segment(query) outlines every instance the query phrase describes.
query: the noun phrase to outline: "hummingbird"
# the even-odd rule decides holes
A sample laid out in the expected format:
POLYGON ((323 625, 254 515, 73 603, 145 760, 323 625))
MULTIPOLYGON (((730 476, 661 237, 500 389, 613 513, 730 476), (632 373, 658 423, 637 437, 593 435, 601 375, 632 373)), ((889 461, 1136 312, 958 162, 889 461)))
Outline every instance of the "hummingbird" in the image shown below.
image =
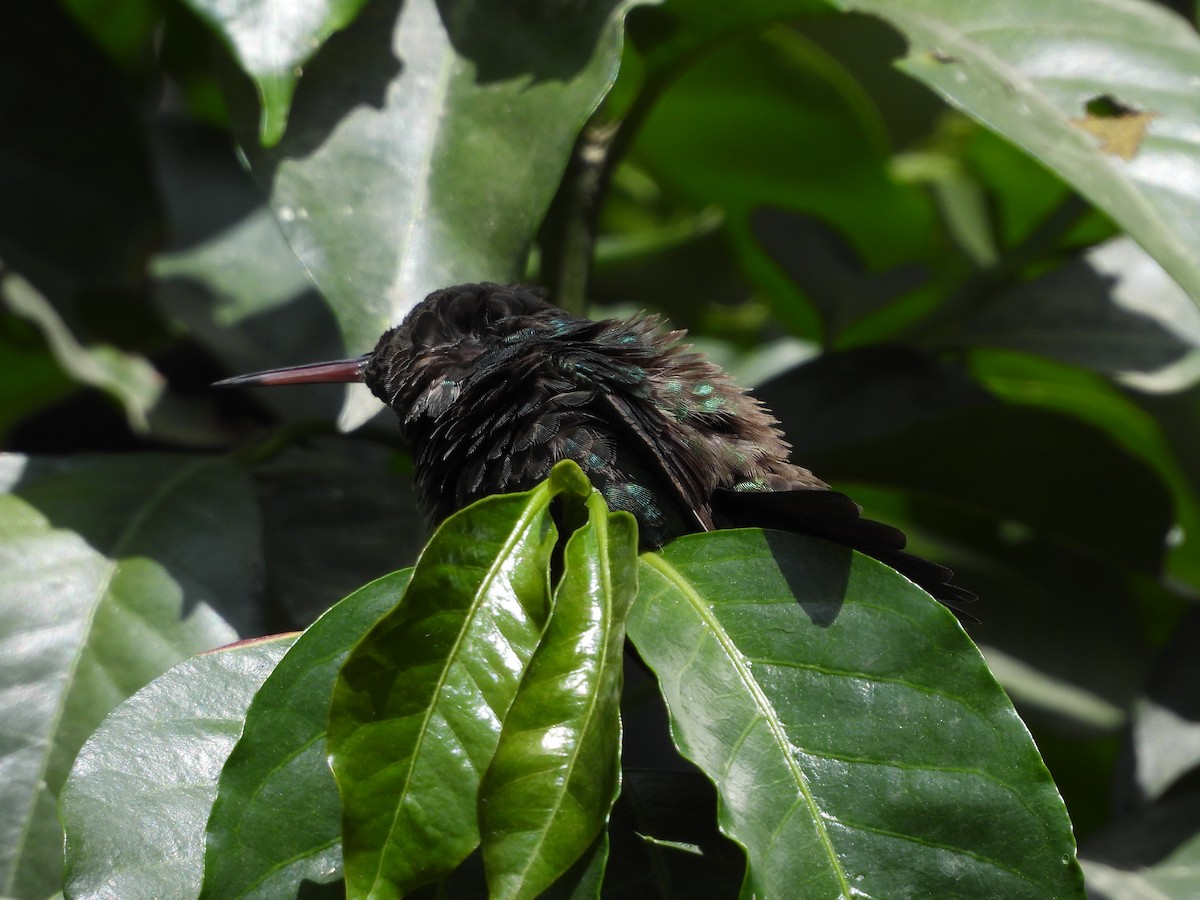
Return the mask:
POLYGON ((859 505, 789 459, 789 447, 772 414, 719 367, 682 342, 685 332, 669 329, 653 315, 595 321, 555 307, 537 286, 473 283, 433 291, 380 339, 372 352, 350 359, 296 366, 234 377, 215 383, 221 387, 361 381, 399 417, 400 430, 413 455, 416 491, 424 512, 433 524, 486 495, 529 489, 545 478, 558 460, 575 460, 613 510, 626 510, 637 518, 641 549, 654 549, 683 534, 740 526, 779 528, 833 540, 886 563, 953 608, 975 596, 952 582, 950 569, 903 551, 907 539, 900 529, 862 517, 859 505))

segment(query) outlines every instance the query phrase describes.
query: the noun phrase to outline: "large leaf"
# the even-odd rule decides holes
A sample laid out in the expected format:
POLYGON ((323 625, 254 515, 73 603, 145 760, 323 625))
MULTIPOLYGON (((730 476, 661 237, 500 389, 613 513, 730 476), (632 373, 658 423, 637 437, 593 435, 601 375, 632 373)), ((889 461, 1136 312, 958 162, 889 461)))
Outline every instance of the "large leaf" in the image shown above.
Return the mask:
POLYGON ((67 893, 73 897, 163 898, 196 896, 203 867, 205 827, 217 790, 217 778, 242 729, 244 713, 255 693, 293 640, 286 636, 237 645, 183 662, 123 703, 92 736, 80 752, 63 793, 61 808, 66 835, 67 893))
POLYGON ((929 896, 1080 897, 1083 892, 1071 828, 1061 800, 1027 732, 980 656, 949 612, 888 567, 823 541, 772 532, 737 530, 687 537, 642 558, 640 595, 629 620, 629 636, 661 682, 679 749, 705 771, 718 787, 722 829, 747 849, 745 896, 929 896))
POLYGON ((328 764, 325 737, 334 682, 349 649, 381 616, 396 604, 412 574, 406 569, 372 582, 344 599, 319 619, 294 643, 255 696, 247 712, 244 730, 221 772, 217 795, 208 821, 203 896, 217 898, 294 896, 302 881, 325 882, 341 875, 341 802, 328 764))
POLYGON ((550 622, 505 718, 497 750, 479 788, 479 817, 490 895, 499 898, 536 898, 569 869, 601 833, 619 788, 621 729, 619 714, 626 615, 636 593, 637 531, 635 520, 627 513, 610 514, 601 495, 594 491, 588 499, 589 522, 574 533, 566 546, 563 576, 556 591, 550 622))
POLYGON ((257 553, 257 521, 245 473, 226 460, 164 455, 36 460, 6 454, 0 462, 0 594, 0 707, 3 711, 0 750, 0 893, 18 896, 43 896, 60 888, 62 837, 54 804, 78 748, 113 707, 174 664, 192 654, 236 639, 236 633, 214 608, 253 610, 256 598, 253 560, 257 553))
MULTIPOLYGON (((556 189, 578 131, 613 81, 620 56, 622 18, 632 0, 609 0, 568 8, 548 0, 509 4, 390 0, 366 6, 353 25, 334 37, 310 63, 296 96, 290 126, 277 148, 268 153, 245 147, 253 167, 270 188, 271 204, 291 244, 332 305, 350 353, 364 352, 414 304, 434 289, 466 281, 514 279, 522 273, 532 237, 556 189)), ((362 392, 352 394, 343 412, 343 426, 354 427, 379 410, 377 402, 362 392)))
MULTIPOLYGON (((233 374, 337 357, 343 351, 333 316, 286 242, 257 185, 230 151, 228 136, 194 123, 171 118, 155 120, 155 151, 170 230, 170 240, 151 261, 153 300, 161 315, 184 330, 233 374)), ((254 400, 289 418, 330 420, 337 412, 341 394, 335 386, 309 386, 304 389, 253 392, 254 400)))
POLYGON ((1191 24, 1149 0, 1096 0, 1087 5, 1086 28, 1080 22, 1080 5, 1072 0, 1019 0, 1002 3, 963 3, 956 0, 836 0, 839 7, 878 15, 901 30, 911 42, 901 67, 942 94, 946 99, 1048 165, 1125 229, 1200 303, 1200 259, 1194 249, 1200 242, 1200 108, 1196 103, 1195 73, 1200 70, 1200 40, 1191 24))
MULTIPOLYGON (((1200 588, 1200 553, 1195 552, 1200 539, 1200 504, 1186 468, 1191 455, 1175 445, 1163 422, 1139 405, 1136 397, 1096 375, 1063 364, 1018 353, 979 350, 971 354, 971 371, 976 378, 1006 400, 1054 410, 1083 420, 1104 431, 1123 448, 1137 455, 1140 461, 1150 466, 1171 490, 1178 533, 1168 540, 1167 572, 1200 588)), ((1118 519, 1127 509, 1114 506, 1108 519, 1118 519)), ((1126 465, 1118 467, 1122 478, 1130 471, 1126 465)), ((1132 524, 1143 525, 1143 519, 1132 524)))
POLYGON ((529 492, 487 498, 445 520, 423 552, 400 605, 382 619, 352 651, 334 688, 328 738, 331 762, 343 800, 343 847, 347 888, 360 897, 393 896, 446 875, 479 844, 476 803, 479 783, 499 741, 501 725, 545 625, 550 610, 550 556, 558 535, 548 505, 558 493, 586 496, 591 486, 574 463, 560 463, 548 480, 529 492))

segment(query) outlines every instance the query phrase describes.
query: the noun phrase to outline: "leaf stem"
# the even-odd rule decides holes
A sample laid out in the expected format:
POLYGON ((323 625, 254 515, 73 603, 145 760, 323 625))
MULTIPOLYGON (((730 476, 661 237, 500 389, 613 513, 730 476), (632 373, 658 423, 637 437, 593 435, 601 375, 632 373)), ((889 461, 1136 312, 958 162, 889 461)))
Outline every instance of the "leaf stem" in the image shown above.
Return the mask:
POLYGON ((620 122, 600 123, 594 115, 578 138, 567 167, 562 184, 549 210, 542 230, 543 256, 543 277, 553 296, 556 305, 581 315, 586 311, 588 284, 594 252, 597 219, 603 194, 607 186, 610 169, 608 159, 613 140, 619 129, 620 122))

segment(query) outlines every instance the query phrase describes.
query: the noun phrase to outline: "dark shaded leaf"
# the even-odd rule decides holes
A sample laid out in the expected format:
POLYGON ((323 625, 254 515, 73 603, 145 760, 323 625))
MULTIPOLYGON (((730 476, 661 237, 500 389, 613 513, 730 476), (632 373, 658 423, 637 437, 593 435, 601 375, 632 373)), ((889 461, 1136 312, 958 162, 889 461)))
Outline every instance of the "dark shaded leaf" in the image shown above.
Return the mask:
POLYGON ((1107 434, 1069 415, 994 401, 960 370, 901 350, 877 347, 829 355, 797 369, 757 391, 782 419, 797 459, 827 480, 900 488, 1028 529, 1150 574, 1160 572, 1166 552, 1166 537, 1173 523, 1171 498, 1158 474, 1107 434))
POLYGON ((716 824, 717 796, 711 782, 698 772, 624 770, 621 795, 614 809, 610 826, 611 850, 604 890, 604 897, 670 898, 691 896, 736 897, 745 875, 745 856, 737 845, 720 834, 716 824))
POLYGON ((427 528, 419 513, 410 477, 393 474, 388 465, 392 451, 369 444, 320 440, 305 448, 294 447, 254 470, 264 522, 263 538, 268 595, 288 616, 294 627, 305 627, 339 598, 396 567, 415 561, 427 528))
POLYGON ((1039 354, 1114 377, 1141 389, 1175 390, 1200 377, 1200 365, 1180 366, 1185 357, 1200 357, 1200 312, 1160 266, 1128 238, 1117 238, 1087 252, 1082 258, 1051 271, 1039 278, 1001 293, 966 321, 963 336, 971 344, 1008 348, 1039 354))

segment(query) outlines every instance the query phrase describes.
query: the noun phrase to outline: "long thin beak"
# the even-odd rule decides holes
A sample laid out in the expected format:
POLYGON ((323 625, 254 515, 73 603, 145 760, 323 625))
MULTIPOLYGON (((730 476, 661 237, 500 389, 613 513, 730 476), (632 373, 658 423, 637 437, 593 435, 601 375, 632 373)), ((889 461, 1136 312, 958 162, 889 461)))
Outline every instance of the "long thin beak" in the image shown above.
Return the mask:
POLYGON ((212 387, 267 386, 321 383, 339 383, 360 382, 364 381, 363 370, 370 357, 370 353, 356 358, 288 367, 232 377, 214 383, 212 387))

